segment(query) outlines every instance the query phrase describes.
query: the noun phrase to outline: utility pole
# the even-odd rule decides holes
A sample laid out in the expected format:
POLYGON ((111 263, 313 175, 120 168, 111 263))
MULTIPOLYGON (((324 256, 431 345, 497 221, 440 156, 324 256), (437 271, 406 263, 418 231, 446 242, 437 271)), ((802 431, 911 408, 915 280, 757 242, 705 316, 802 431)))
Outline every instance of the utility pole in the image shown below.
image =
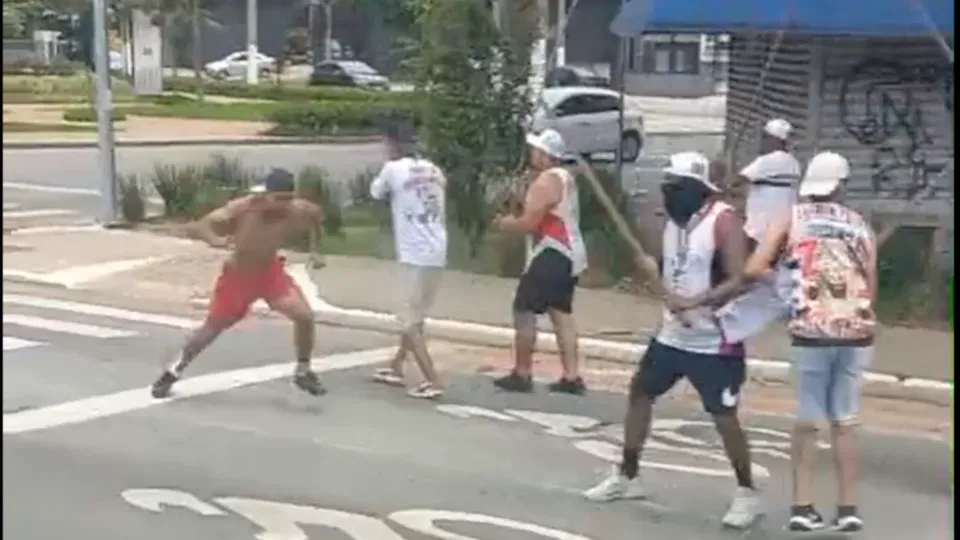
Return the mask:
POLYGON ((325 19, 325 32, 324 55, 324 60, 328 61, 332 59, 333 39, 332 35, 333 29, 333 7, 337 0, 323 0, 325 19))
POLYGON ((110 86, 109 53, 107 42, 107 30, 106 5, 104 0, 93 0, 93 37, 96 90, 96 106, 98 130, 98 160, 101 178, 100 188, 101 204, 100 222, 107 227, 116 221, 117 197, 117 190, 115 174, 115 144, 112 120, 112 99, 110 86))
POLYGON ((251 85, 257 84, 259 68, 258 62, 257 31, 258 20, 257 15, 258 13, 257 0, 246 0, 247 49, 246 82, 251 85))

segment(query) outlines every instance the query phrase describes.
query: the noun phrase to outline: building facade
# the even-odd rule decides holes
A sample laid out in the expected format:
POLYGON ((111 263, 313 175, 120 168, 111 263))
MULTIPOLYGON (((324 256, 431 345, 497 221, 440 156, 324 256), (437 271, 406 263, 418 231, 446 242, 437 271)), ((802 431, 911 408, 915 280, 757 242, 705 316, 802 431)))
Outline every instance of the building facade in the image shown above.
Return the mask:
POLYGON ((786 36, 779 39, 772 33, 761 37, 736 33, 732 39, 726 121, 726 146, 739 164, 748 161, 755 153, 759 126, 770 117, 782 117, 794 124, 796 149, 803 161, 817 151, 830 149, 849 158, 854 172, 848 187, 849 195, 875 213, 897 215, 902 224, 922 226, 940 224, 952 233, 954 192, 953 70, 938 43, 929 37, 843 37, 786 36))

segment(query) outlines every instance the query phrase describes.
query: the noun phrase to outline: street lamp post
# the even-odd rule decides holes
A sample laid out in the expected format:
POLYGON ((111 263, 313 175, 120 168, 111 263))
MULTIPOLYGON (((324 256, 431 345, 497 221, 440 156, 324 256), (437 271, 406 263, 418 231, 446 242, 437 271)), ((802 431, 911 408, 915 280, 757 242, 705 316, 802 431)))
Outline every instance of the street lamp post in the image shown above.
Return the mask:
POLYGON ((116 221, 117 193, 115 159, 115 143, 112 116, 113 105, 110 84, 109 53, 107 42, 106 4, 104 0, 93 0, 93 37, 96 90, 96 108, 98 128, 98 158, 101 181, 100 193, 101 197, 101 210, 100 219, 102 224, 108 226, 116 221))
POLYGON ((247 51, 246 80, 247 84, 256 84, 258 81, 258 76, 259 64, 258 66, 257 27, 258 23, 257 16, 257 0, 246 0, 246 5, 247 11, 246 15, 247 31, 247 51))

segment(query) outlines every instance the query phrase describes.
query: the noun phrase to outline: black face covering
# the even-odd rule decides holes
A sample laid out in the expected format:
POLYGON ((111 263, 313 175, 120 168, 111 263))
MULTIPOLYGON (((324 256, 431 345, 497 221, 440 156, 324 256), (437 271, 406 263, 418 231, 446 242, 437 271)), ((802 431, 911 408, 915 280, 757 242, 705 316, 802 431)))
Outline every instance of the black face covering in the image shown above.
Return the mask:
POLYGON ((691 178, 676 178, 663 183, 661 187, 664 199, 665 210, 670 219, 680 226, 686 226, 694 214, 701 209, 709 197, 716 193, 698 180, 691 178))

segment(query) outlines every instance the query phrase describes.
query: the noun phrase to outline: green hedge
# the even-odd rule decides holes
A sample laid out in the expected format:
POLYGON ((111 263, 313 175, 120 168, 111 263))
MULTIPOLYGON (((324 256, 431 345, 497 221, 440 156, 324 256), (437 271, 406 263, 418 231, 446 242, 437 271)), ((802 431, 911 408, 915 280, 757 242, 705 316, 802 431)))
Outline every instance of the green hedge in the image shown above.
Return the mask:
MULTIPOLYGON (((72 122, 97 122, 97 111, 93 108, 89 107, 87 108, 73 108, 65 110, 63 117, 65 121, 72 122)), ((111 115, 112 121, 122 121, 126 119, 126 112, 122 109, 113 109, 111 115)))
POLYGON ((16 75, 41 76, 43 75, 66 76, 82 73, 86 68, 83 64, 60 59, 47 63, 34 58, 24 58, 3 66, 3 76, 16 75))
POLYGON ((329 135, 341 133, 369 133, 378 130, 386 121, 405 120, 418 124, 418 116, 415 104, 401 105, 373 105, 365 103, 332 102, 330 103, 298 104, 289 104, 275 111, 269 119, 275 124, 271 134, 289 136, 306 136, 329 135))
MULTIPOLYGON (((413 99, 413 92, 393 92, 373 91, 348 87, 320 86, 295 86, 268 84, 248 85, 242 82, 224 81, 206 81, 203 86, 204 92, 210 94, 236 98, 281 101, 349 101, 372 102, 404 102, 413 99)), ((173 92, 196 93, 197 87, 195 79, 170 78, 164 80, 164 89, 173 92)))

